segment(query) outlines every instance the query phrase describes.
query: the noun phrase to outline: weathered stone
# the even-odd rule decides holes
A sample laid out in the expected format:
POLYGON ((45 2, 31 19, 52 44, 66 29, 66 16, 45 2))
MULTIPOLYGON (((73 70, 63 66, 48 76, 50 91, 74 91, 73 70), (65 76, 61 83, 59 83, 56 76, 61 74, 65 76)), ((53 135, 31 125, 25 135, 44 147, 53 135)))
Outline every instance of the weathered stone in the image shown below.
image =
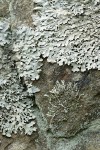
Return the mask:
MULTIPOLYGON (((9 15, 9 2, 6 0, 1 0, 0 3, 0 17, 8 17, 9 15)), ((9 0, 9 1, 10 1, 11 0, 9 0)))
POLYGON ((71 137, 70 139, 62 138, 56 138, 58 139, 54 138, 52 141, 53 143, 51 149, 54 150, 99 150, 100 148, 100 140, 99 142, 100 135, 100 121, 99 119, 94 121, 93 121, 88 129, 85 130, 78 134, 77 135, 76 137, 71 137))
POLYGON ((35 140, 36 136, 37 135, 33 136, 19 135, 13 135, 12 138, 7 138, 3 136, 0 136, 0 150, 36 150, 35 140))
POLYGON ((12 22, 14 25, 18 25, 18 22, 20 24, 25 23, 29 25, 30 26, 32 26, 32 17, 31 16, 33 12, 34 5, 34 1, 32 0, 27 0, 29 1, 25 0, 19 0, 15 1, 17 0, 12 0, 11 7, 12 22))
MULTIPOLYGON (((48 58, 46 58, 48 54, 47 49, 55 43, 48 41, 53 37, 58 40, 55 44, 58 52, 63 49, 64 43, 63 38, 68 33, 69 38, 66 45, 74 38, 74 42, 71 43, 76 50, 81 47, 87 53, 86 66, 89 58, 88 53, 92 52, 94 59, 90 59, 91 60, 89 68, 96 68, 95 64, 91 67, 92 62, 94 64, 98 63, 97 54, 93 53, 94 49, 97 49, 99 57, 99 34, 100 22, 99 24, 100 16, 100 0, 94 0, 77 1, 79 0, 68 1, 67 7, 65 6, 66 2, 65 0, 60 1, 58 0, 48 0, 51 8, 47 5, 43 5, 47 0, 0 0, 0 18, 9 20, 9 26, 6 34, 3 29, 1 41, 3 40, 4 44, 0 48, 0 102, 5 95, 7 101, 6 106, 12 108, 11 112, 4 107, 0 108, 0 118, 2 116, 7 119, 2 124, 9 122, 11 129, 15 120, 17 126, 16 118, 19 112, 15 113, 15 118, 12 116, 16 109, 23 112, 20 118, 24 117, 23 122, 25 126, 25 119, 30 116, 29 112, 24 116, 26 110, 31 107, 34 113, 31 116, 37 118, 33 120, 37 123, 30 129, 37 129, 36 132, 31 135, 19 134, 12 134, 12 137, 8 138, 0 133, 0 150, 100 150, 100 71, 96 70, 85 71, 84 73, 78 72, 73 73, 71 66, 64 65, 60 66, 56 63, 52 64, 47 62, 48 58), (36 81, 30 81, 32 77, 32 73, 30 76, 30 67, 28 69, 29 54, 32 55, 30 61, 35 58, 35 50, 34 51, 34 55, 31 51, 38 48, 38 43, 41 48, 48 46, 45 50, 47 53, 38 53, 39 59, 43 60, 43 65, 39 71, 37 64, 35 69, 40 73, 40 78, 36 81), (58 27, 61 33, 58 37, 58 28, 54 33, 56 34, 51 35, 52 30, 48 22, 48 29, 42 28, 46 15, 44 9, 48 6, 48 10, 54 8, 55 15, 61 16, 61 20, 57 19, 53 16, 51 16, 51 20, 46 20, 47 22, 51 21, 51 25, 54 30, 57 26, 52 24, 52 21, 58 23, 58 27), (26 74, 29 73, 30 77, 27 81, 29 86, 31 84, 39 88, 40 92, 31 96, 27 94, 27 86, 25 82, 25 76, 20 78, 19 76, 20 72, 17 67, 21 62, 22 60, 25 67, 22 67, 22 71, 24 70, 26 74), (48 44, 42 42, 47 39, 44 36, 45 30, 48 35, 47 40, 48 44), (24 46, 28 47, 27 56, 24 50, 21 51, 24 46), (14 29, 15 27, 20 34, 20 39, 14 29), (34 14, 35 14, 41 18, 34 20, 34 14), (15 50, 19 52, 14 56, 14 43, 15 45, 15 50), (32 35, 37 30, 38 35, 32 35), (16 107, 16 100, 20 101, 16 107), (8 118, 13 118, 12 123, 8 118), (63 19, 63 15, 67 16, 67 17, 63 19), (16 49, 16 44, 18 47, 20 49, 16 49), (37 23, 42 20, 41 24, 37 23), (44 16, 40 15, 44 12, 44 16), (73 37, 69 36, 75 34, 73 37), (16 39, 14 35, 14 34, 16 34, 16 39), (34 38, 34 41, 30 40, 34 38), (61 9, 55 9, 60 8, 61 5, 61 9), (27 33, 24 31, 27 30, 27 33), (28 36, 24 35, 28 34, 28 36)), ((64 58, 63 50, 58 61, 62 63, 61 58, 64 58)), ((54 53, 51 56, 51 61, 55 61, 53 59, 54 53)), ((83 68, 79 67, 83 71, 86 69, 83 64, 83 68)), ((47 15, 53 15, 50 11, 47 15)), ((31 119, 26 122, 31 122, 31 119)), ((30 65, 34 65, 32 62, 30 65)), ((5 135, 7 130, 5 129, 5 135)), ((26 131, 30 128, 28 127, 26 131)), ((0 128, 1 130, 1 123, 0 128)))
POLYGON ((99 114, 99 104, 100 106, 99 100, 99 96, 100 82, 98 82, 100 79, 100 72, 95 70, 95 71, 86 72, 82 74, 83 73, 78 73, 74 75, 67 66, 63 67, 59 67, 58 65, 47 64, 46 61, 43 67, 43 72, 41 73, 41 77, 39 81, 37 86, 39 87, 41 91, 36 97, 36 102, 40 109, 43 114, 44 117, 47 121, 47 129, 50 129, 52 133, 54 136, 61 137, 69 137, 73 136, 82 130, 88 127, 88 125, 91 121, 96 119, 100 117, 99 114), (62 78, 65 82, 66 88, 58 94, 50 94, 50 92, 53 88, 56 83, 57 80, 61 81, 62 78), (75 75, 77 78, 79 75, 79 79, 75 79, 75 75), (71 83, 71 85, 68 84, 71 83))

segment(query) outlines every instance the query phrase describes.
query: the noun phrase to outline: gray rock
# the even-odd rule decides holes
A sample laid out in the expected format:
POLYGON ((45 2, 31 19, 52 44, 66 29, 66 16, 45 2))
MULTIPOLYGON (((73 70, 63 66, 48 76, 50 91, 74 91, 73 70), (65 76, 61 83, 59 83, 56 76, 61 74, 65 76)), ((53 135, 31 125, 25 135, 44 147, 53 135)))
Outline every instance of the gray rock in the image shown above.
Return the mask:
POLYGON ((0 0, 0 150, 100 150, 100 70, 100 51, 99 53, 100 45, 100 36, 99 32, 100 24, 100 0, 87 0, 83 1, 75 0, 59 0, 0 0), (77 71, 79 72, 72 72, 77 71))

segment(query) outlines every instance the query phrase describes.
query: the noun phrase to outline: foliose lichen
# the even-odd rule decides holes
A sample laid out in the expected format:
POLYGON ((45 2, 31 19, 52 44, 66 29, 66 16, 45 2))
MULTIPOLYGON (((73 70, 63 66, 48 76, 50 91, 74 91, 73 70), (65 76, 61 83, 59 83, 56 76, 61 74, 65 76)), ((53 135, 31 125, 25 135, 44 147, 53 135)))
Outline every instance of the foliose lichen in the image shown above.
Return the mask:
POLYGON ((77 71, 81 70, 83 72, 87 70, 98 68, 96 69, 100 70, 100 45, 99 40, 100 29, 99 31, 100 25, 100 1, 83 1, 73 0, 69 1, 63 0, 46 0, 40 2, 36 1, 37 6, 36 4, 35 12, 32 16, 34 23, 35 27, 36 25, 35 32, 35 39, 38 40, 37 50, 41 52, 44 58, 47 57, 47 61, 50 62, 56 62, 60 65, 67 64, 73 66, 72 71, 77 71))
POLYGON ((41 70, 42 62, 41 64, 42 60, 40 57, 41 54, 38 50, 37 52, 36 46, 36 42, 34 38, 34 34, 35 34, 33 29, 30 27, 28 27, 24 25, 21 26, 17 28, 17 29, 13 31, 14 36, 13 51, 15 53, 15 57, 13 58, 16 62, 17 67, 19 75, 19 77, 24 77, 24 79, 25 81, 30 80, 34 81, 36 78, 36 80, 39 79, 39 74, 41 70))
POLYGON ((19 133, 24 133, 30 135, 34 132, 32 131, 36 131, 34 111, 33 107, 34 105, 34 100, 31 98, 30 100, 28 92, 24 90, 24 88, 17 77, 17 73, 16 71, 11 69, 11 65, 9 61, 8 65, 2 63, 3 66, 1 71, 0 78, 0 132, 2 132, 2 134, 8 136, 6 137, 11 137, 12 133, 16 133, 19 131, 21 132, 19 133))
POLYGON ((0 32, 0 36, 4 35, 0 43, 0 132, 2 132, 2 134, 8 136, 6 137, 11 137, 12 133, 18 133, 16 132, 24 133, 30 135, 37 129, 35 124, 36 124, 34 113, 34 100, 32 97, 35 89, 35 93, 37 89, 37 88, 34 88, 34 90, 32 86, 33 91, 30 89, 25 89, 25 88, 21 82, 21 80, 18 75, 16 68, 12 59, 13 56, 11 47, 12 45, 11 40, 9 40, 8 34, 11 36, 10 30, 8 33, 9 27, 9 25, 5 22, 1 22, 2 26, 2 30, 0 32))
POLYGON ((10 29, 9 22, 6 20, 0 20, 0 46, 4 46, 5 44, 9 44, 10 42, 10 36, 9 27, 10 29))

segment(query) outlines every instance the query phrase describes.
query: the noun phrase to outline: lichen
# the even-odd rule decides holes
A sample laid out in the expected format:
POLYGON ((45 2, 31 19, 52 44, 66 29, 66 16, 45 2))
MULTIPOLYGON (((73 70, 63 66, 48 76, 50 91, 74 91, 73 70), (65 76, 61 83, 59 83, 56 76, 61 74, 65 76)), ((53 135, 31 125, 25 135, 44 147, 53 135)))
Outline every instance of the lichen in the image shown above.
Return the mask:
MULTIPOLYGON (((0 46, 0 132, 2 132, 2 134, 8 136, 6 137, 11 137, 12 133, 15 133, 20 132, 21 134, 24 133, 30 135, 35 131, 36 131, 36 124, 34 112, 34 99, 32 98, 33 96, 33 91, 27 91, 24 86, 21 82, 21 80, 18 76, 18 73, 11 58, 12 55, 11 50, 9 46, 8 45, 6 49, 6 43, 4 42, 5 43, 2 48, 0 46)), ((37 89, 34 88, 36 92, 37 89)))
POLYGON ((9 22, 6 20, 2 20, 1 18, 0 23, 0 46, 4 46, 5 44, 9 44, 10 42, 10 36, 11 36, 9 31, 10 25, 9 27, 9 22))
POLYGON ((50 118, 48 122, 49 122, 50 129, 51 128, 53 129, 54 127, 53 122, 58 115, 59 113, 59 110, 62 115, 58 117, 58 120, 56 121, 60 122, 62 119, 62 121, 67 117, 67 113, 71 112, 70 111, 70 107, 73 107, 71 106, 70 105, 71 102, 72 104, 78 95, 78 88, 76 84, 71 82, 65 83, 65 81, 63 80, 59 81, 56 81, 56 83, 54 87, 47 93, 44 96, 44 97, 46 100, 47 102, 48 100, 48 111, 46 115, 47 115, 47 118, 50 118), (66 113, 66 117, 64 118, 63 112, 65 115, 66 113))
POLYGON ((15 134, 19 131, 21 132, 19 133, 24 133, 29 135, 32 134, 33 131, 36 131, 35 123, 35 119, 33 107, 33 100, 30 100, 26 92, 23 92, 23 87, 20 86, 22 85, 18 85, 18 80, 15 80, 12 76, 13 80, 12 79, 10 84, 9 81, 10 83, 9 79, 2 87, 2 89, 0 95, 0 108, 1 112, 0 119, 0 132, 1 130, 2 134, 8 136, 6 137, 10 137, 12 133, 16 133, 15 134))
POLYGON ((61 84, 57 79, 56 84, 50 92, 50 93, 54 94, 58 94, 64 91, 66 86, 64 80, 61 80, 61 84))
MULTIPOLYGON (((44 58, 47 57, 47 61, 52 63, 56 62, 60 65, 67 64, 73 66, 72 71, 77 71, 81 70, 83 72, 87 70, 98 68, 96 69, 100 70, 100 48, 99 39, 100 29, 99 31, 100 25, 100 15, 99 11, 100 5, 100 1, 87 1, 89 2, 84 1, 72 0, 74 1, 58 0, 54 0, 50 1, 46 0, 41 5, 41 9, 38 10, 32 15, 34 24, 36 26, 35 31, 35 39, 38 40, 37 50, 41 52, 44 58)), ((34 9, 38 8, 39 3, 37 0, 37 7, 34 9)))
POLYGON ((41 53, 38 50, 37 52, 36 45, 37 40, 35 43, 34 34, 34 30, 30 27, 28 27, 24 25, 23 25, 19 27, 15 30, 13 32, 14 41, 13 46, 13 53, 15 54, 13 60, 17 61, 16 62, 17 70, 18 68, 19 77, 24 77, 24 79, 27 83, 28 80, 32 80, 32 81, 39 79, 39 74, 41 70, 42 62, 41 64, 42 60, 40 57, 41 53))

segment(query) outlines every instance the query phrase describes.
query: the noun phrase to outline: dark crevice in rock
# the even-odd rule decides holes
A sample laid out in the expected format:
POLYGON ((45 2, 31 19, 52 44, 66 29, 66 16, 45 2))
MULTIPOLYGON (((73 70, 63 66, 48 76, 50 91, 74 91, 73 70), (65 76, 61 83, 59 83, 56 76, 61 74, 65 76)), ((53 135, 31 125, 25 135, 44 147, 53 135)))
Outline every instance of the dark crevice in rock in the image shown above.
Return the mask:
POLYGON ((83 90, 81 89, 85 87, 84 86, 88 85, 90 82, 91 81, 89 77, 88 77, 90 73, 90 71, 86 71, 86 73, 85 71, 81 79, 80 80, 75 82, 76 83, 79 90, 83 90))
POLYGON ((25 84, 24 77, 20 77, 20 83, 21 83, 23 87, 23 91, 27 91, 27 85, 25 84))
POLYGON ((51 129, 49 127, 46 131, 47 134, 53 135, 53 133, 51 129))

